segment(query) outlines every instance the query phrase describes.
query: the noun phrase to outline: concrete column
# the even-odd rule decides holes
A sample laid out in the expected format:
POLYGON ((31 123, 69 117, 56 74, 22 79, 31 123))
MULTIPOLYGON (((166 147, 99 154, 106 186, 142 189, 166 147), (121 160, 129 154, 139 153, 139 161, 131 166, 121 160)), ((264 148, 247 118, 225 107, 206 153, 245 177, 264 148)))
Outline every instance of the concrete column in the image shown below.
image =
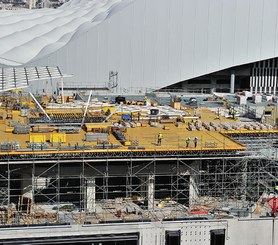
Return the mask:
POLYGON ((91 179, 87 179, 86 184, 87 182, 86 197, 86 208, 89 213, 95 212, 96 208, 96 191, 95 178, 89 178, 91 179))
POLYGON ((250 76, 250 91, 253 95, 253 76, 250 76))
POLYGON ((230 84, 230 93, 234 93, 235 91, 234 92, 235 88, 235 71, 233 70, 231 71, 230 84))
POLYGON ((154 175, 149 175, 147 183, 148 193, 148 208, 149 210, 153 210, 154 208, 154 194, 155 190, 154 181, 154 175))
POLYGON ((33 186, 32 181, 33 183, 32 176, 28 174, 23 174, 22 177, 22 183, 21 181, 22 185, 22 195, 27 198, 31 198, 29 199, 33 200, 33 186))
POLYGON ((189 181, 189 204, 190 206, 195 203, 194 202, 196 199, 197 201, 198 195, 198 190, 195 177, 194 175, 190 174, 189 181))

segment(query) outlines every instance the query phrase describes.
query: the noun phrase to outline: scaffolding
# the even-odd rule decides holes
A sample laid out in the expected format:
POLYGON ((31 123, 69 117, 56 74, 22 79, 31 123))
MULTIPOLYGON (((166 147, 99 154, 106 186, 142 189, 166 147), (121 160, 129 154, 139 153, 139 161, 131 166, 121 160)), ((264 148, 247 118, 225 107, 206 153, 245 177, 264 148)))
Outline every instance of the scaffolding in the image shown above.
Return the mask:
MULTIPOLYGON (((29 155, 20 154, 20 159, 10 155, 1 159, 0 192, 0 206, 13 207, 14 213, 9 219, 1 220, 1 224, 8 224, 24 222, 61 222, 70 220, 72 222, 81 223, 94 217, 95 222, 102 222, 114 219, 123 219, 123 214, 116 214, 120 210, 126 210, 125 215, 135 213, 137 219, 159 220, 169 218, 175 218, 187 215, 189 210, 197 206, 205 206, 211 210, 225 206, 247 207, 257 202, 263 193, 273 193, 278 181, 278 169, 275 144, 277 136, 272 134, 257 137, 253 135, 229 135, 235 139, 247 144, 246 152, 222 151, 201 152, 193 151, 189 154, 166 152, 158 152, 134 154, 121 153, 110 155, 108 151, 104 154, 94 157, 85 153, 71 154, 40 155, 36 153, 29 155), (35 205, 42 207, 48 206, 51 211, 55 213, 55 219, 50 215, 39 216, 35 205), (160 207, 161 204, 171 206, 170 211, 160 207), (271 153, 264 155, 266 146, 271 153), (254 152, 261 153, 254 156, 254 152), (62 210, 65 215, 60 215, 62 210), (24 198, 30 200, 24 202, 24 198), (121 208, 117 211, 117 205, 121 208)), ((45 213, 50 212, 44 209, 45 213)))

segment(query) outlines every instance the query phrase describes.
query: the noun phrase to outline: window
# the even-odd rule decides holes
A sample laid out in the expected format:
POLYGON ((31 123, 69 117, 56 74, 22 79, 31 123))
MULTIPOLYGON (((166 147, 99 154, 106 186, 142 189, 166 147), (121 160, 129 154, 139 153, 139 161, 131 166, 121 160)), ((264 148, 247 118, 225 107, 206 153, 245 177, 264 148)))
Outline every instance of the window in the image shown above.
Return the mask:
POLYGON ((165 245, 180 245, 181 238, 181 234, 180 230, 176 231, 166 231, 165 234, 165 238, 166 242, 165 245))
POLYGON ((210 240, 210 245, 225 245, 225 229, 219 229, 215 230, 211 230, 210 233, 211 233, 210 240))

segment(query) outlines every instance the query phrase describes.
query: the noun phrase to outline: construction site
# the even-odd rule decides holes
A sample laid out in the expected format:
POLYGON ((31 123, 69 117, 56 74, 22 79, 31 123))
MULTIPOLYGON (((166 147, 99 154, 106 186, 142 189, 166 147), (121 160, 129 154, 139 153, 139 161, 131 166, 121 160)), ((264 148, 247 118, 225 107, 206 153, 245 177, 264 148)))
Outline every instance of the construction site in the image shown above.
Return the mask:
MULTIPOLYGON (((24 243, 22 239, 16 241, 9 236, 6 230, 12 231, 13 227, 42 227, 57 226, 81 225, 82 227, 98 225, 129 224, 143 223, 147 225, 158 222, 202 222, 213 222, 219 220, 220 224, 212 231, 202 233, 207 244, 235 244, 233 240, 227 241, 223 219, 254 218, 271 221, 273 213, 268 201, 274 198, 278 179, 277 156, 278 130, 273 126, 249 118, 246 111, 239 113, 238 105, 224 97, 209 95, 201 102, 195 98, 183 99, 178 96, 167 97, 163 102, 158 99, 143 96, 130 99, 120 96, 111 99, 93 97, 92 92, 87 96, 58 96, 36 95, 19 90, 4 92, 1 97, 0 143, 0 225, 3 229, 2 244, 48 244, 46 240, 40 243, 35 239, 24 243)), ((106 242, 108 238, 84 240, 84 242, 100 241, 96 244, 140 244, 170 244, 185 244, 181 238, 182 234, 175 227, 157 242, 151 239, 144 243, 140 227, 129 240, 126 227, 123 238, 113 237, 115 243, 106 242)))

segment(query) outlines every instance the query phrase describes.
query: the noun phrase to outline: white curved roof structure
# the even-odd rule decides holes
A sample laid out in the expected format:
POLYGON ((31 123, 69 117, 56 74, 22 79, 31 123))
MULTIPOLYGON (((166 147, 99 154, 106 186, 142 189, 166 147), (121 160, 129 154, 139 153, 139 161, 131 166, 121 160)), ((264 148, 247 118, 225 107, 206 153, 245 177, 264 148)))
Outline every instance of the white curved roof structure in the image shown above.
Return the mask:
POLYGON ((121 92, 142 91, 147 88, 161 88, 182 81, 232 67, 278 56, 278 0, 145 0, 72 0, 58 9, 27 10, 13 12, 7 11, 1 12, 0 19, 0 61, 1 65, 59 66, 63 72, 75 75, 69 82, 90 87, 101 87, 108 82, 109 71, 118 71, 119 83, 114 92, 121 92))
POLYGON ((54 52, 65 45, 74 38, 76 34, 80 35, 87 30, 105 20, 118 11, 131 1, 125 0, 74 0, 65 4, 58 9, 36 9, 34 10, 24 9, 13 11, 1 11, 0 20, 0 62, 2 65, 11 66, 21 65, 54 52))

